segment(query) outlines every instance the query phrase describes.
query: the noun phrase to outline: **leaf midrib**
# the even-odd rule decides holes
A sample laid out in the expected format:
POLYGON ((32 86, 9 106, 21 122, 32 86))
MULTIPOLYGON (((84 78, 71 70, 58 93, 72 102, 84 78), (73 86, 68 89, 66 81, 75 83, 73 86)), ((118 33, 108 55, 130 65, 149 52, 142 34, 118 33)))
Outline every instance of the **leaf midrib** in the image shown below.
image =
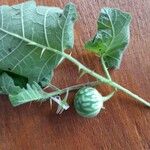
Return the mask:
MULTIPOLYGON (((23 4, 22 4, 20 9, 21 11, 21 17, 22 15, 21 20, 22 30, 22 34, 21 36, 17 34, 7 30, 3 28, 3 27, 2 25, 0 29, 3 33, 4 32, 7 34, 22 40, 23 41, 29 43, 31 45, 33 45, 42 49, 45 49, 50 50, 56 53, 57 54, 59 54, 56 52, 60 51, 60 50, 51 48, 49 44, 49 42, 47 36, 47 30, 45 29, 44 32, 47 45, 47 46, 37 43, 25 37, 24 25, 23 14, 23 4)), ((62 28, 61 44, 61 49, 62 53, 64 50, 63 45, 64 47, 63 43, 64 45, 64 38, 65 28, 68 20, 68 16, 70 12, 71 7, 70 5, 67 11, 67 15, 64 15, 65 20, 62 28)), ((47 11, 45 15, 44 22, 43 28, 44 27, 45 27, 46 21, 47 19, 46 18, 48 11, 47 11)), ((38 76, 38 81, 39 79, 39 77, 40 73, 38 76)), ((60 52, 59 55, 61 55, 60 52)), ((57 55, 56 57, 57 60, 57 55)), ((3 17, 2 18, 3 20, 3 17)), ((7 56, 6 57, 7 59, 7 56)))
MULTIPOLYGON (((121 33, 125 26, 126 22, 125 23, 123 26, 123 27, 117 35, 115 35, 114 24, 112 22, 111 18, 105 9, 105 12, 109 19, 111 24, 112 30, 112 39, 107 49, 106 48, 106 53, 103 54, 103 56, 106 56, 108 51, 109 51, 111 46, 112 46, 112 42, 113 43, 115 38, 121 33)), ((122 16, 124 16, 126 20, 128 20, 124 15, 122 16)))
POLYGON ((110 48, 114 40, 115 33, 113 24, 111 18, 105 9, 105 12, 109 19, 111 24, 112 30, 112 39, 107 49, 106 48, 106 53, 103 54, 103 57, 105 55, 110 48))

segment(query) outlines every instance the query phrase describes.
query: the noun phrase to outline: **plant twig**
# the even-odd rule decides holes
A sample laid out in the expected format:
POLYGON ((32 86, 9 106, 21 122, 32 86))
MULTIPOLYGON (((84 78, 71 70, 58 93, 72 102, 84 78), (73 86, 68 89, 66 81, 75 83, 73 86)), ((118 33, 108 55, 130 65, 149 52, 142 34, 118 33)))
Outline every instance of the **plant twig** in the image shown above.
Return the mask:
MULTIPOLYGON (((69 89, 69 92, 73 92, 72 91, 80 89, 81 87, 88 86, 92 86, 93 87, 98 85, 101 83, 98 81, 91 81, 93 82, 89 82, 75 85, 62 89, 58 91, 56 91, 49 93, 51 96, 60 95, 65 94, 69 89)), ((49 94, 48 97, 50 97, 49 94)))
MULTIPOLYGON (((22 40, 28 43, 28 45, 33 45, 38 47, 41 48, 42 51, 43 49, 51 51, 57 54, 62 56, 62 57, 67 59, 76 65, 77 65, 78 68, 81 69, 87 73, 94 77, 99 81, 106 84, 111 86, 121 91, 122 91, 135 99, 140 102, 149 107, 150 107, 150 103, 146 101, 142 98, 135 94, 130 91, 122 86, 118 84, 113 81, 111 81, 108 79, 93 71, 88 68, 81 63, 77 60, 68 54, 65 53, 56 49, 49 47, 43 45, 35 42, 31 40, 14 33, 8 31, 2 28, 0 28, 0 32, 1 31, 7 34, 22 40)), ((55 93, 61 93, 61 91, 56 91, 55 93)), ((54 94, 56 95, 58 94, 54 94)))
POLYGON ((106 78, 91 70, 82 64, 77 60, 71 56, 65 53, 63 53, 59 51, 49 48, 47 49, 55 52, 56 52, 56 53, 61 55, 65 58, 69 60, 76 65, 81 69, 85 71, 87 73, 94 77, 101 82, 111 86, 114 87, 114 88, 119 90, 122 91, 128 95, 132 97, 138 101, 149 107, 150 107, 150 103, 146 101, 142 98, 135 94, 130 91, 122 86, 118 84, 113 81, 110 81, 110 80, 106 78))

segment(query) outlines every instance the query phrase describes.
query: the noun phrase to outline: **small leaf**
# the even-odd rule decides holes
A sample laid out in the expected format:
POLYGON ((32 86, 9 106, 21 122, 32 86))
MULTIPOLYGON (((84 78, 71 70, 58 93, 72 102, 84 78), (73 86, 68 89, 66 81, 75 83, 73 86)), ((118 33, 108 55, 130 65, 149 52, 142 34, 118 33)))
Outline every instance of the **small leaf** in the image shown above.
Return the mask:
MULTIPOLYGON (((0 77, 0 93, 3 94, 7 94, 9 97, 10 101, 13 106, 16 106, 33 101, 43 101, 53 97, 52 96, 51 93, 47 93, 44 91, 43 90, 38 83, 34 82, 31 85, 29 84, 26 85, 26 88, 20 88, 20 87, 15 85, 14 82, 13 78, 8 75, 7 73, 3 73, 0 77)), ((68 109, 69 107, 67 103, 63 104, 65 103, 62 101, 56 101, 55 99, 51 99, 54 101, 64 109, 68 109)))
POLYGON ((70 108, 69 107, 67 103, 64 104, 63 101, 58 101, 52 98, 54 97, 50 94, 52 93, 47 93, 44 91, 43 90, 36 82, 32 83, 31 85, 29 84, 28 83, 26 88, 22 88, 21 91, 18 92, 18 94, 9 94, 9 98, 13 106, 17 106, 22 104, 34 101, 44 101, 50 98, 63 108, 66 109, 70 108))
POLYGON ((21 91, 18 91, 18 94, 9 94, 9 98, 13 106, 17 106, 28 102, 35 101, 44 100, 42 99, 46 98, 45 96, 46 92, 44 92, 40 86, 35 82, 31 85, 27 84, 27 87, 26 88, 22 88, 21 91))
POLYGON ((101 11, 100 18, 99 16, 98 23, 98 30, 96 34, 93 39, 85 44, 85 48, 95 53, 99 56, 103 56, 103 58, 105 62, 107 68, 119 68, 121 63, 123 53, 127 46, 128 45, 130 36, 129 27, 131 21, 131 17, 130 14, 127 13, 117 9, 109 8, 103 8, 101 11))

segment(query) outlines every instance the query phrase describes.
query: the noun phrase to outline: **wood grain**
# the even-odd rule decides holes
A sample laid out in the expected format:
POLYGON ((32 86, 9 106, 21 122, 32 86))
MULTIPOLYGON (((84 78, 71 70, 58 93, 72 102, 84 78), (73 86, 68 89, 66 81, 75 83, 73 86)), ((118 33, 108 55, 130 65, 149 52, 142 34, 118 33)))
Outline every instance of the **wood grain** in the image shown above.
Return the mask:
MULTIPOLYGON (((138 103, 128 96, 122 93, 118 92, 113 98, 112 100, 105 104, 106 109, 97 117, 92 119, 85 119, 78 116, 74 111, 73 107, 59 116, 50 110, 48 102, 44 103, 41 105, 35 103, 29 104, 14 108, 11 106, 6 96, 1 96, 0 99, 0 150, 72 150, 70 149, 79 150, 150 150, 150 113, 149 109, 138 103)), ((77 6, 79 17, 75 27, 75 45, 73 51, 73 56, 92 69, 102 74, 102 71, 98 64, 98 60, 93 55, 86 52, 83 48, 84 42, 93 36, 96 30, 96 21, 100 8, 105 6, 110 7, 116 7, 131 13, 133 17, 131 31, 131 41, 123 59, 123 62, 120 70, 114 71, 111 73, 114 80, 123 85, 144 98, 150 100, 150 33, 150 1, 148 0, 101 0, 72 0, 77 6)), ((56 69, 53 82, 61 88, 70 85, 76 84, 78 75, 77 68, 69 62, 66 61, 56 69)), ((63 7, 68 0, 38 0, 38 4, 63 7)), ((1 0, 0 4, 14 4, 18 2, 22 2, 22 0, 1 0)), ((110 92, 110 87, 105 86, 99 88, 104 95, 110 92)), ((92 80, 94 79, 86 75, 79 82, 83 82, 92 80)), ((73 95, 69 97, 72 102, 73 100, 73 95)))

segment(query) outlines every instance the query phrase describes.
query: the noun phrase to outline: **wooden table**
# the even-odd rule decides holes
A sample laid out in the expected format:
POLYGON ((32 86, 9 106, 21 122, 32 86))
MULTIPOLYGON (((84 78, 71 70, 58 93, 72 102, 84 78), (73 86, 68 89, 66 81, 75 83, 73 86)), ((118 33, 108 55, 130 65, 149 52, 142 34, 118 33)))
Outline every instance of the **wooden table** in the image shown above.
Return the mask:
MULTIPOLYGON (((13 108, 8 100, 7 96, 0 96, 0 150, 72 150, 70 149, 79 150, 150 150, 150 110, 142 105, 136 102, 128 96, 120 92, 118 92, 112 99, 112 100, 105 104, 105 109, 98 117, 91 119, 86 119, 82 118, 76 114, 73 107, 59 116, 54 113, 56 112, 50 110, 49 103, 46 102, 41 105, 36 103, 28 104, 19 107, 13 108)), ((102 74, 102 70, 98 64, 98 59, 96 59, 94 55, 87 53, 83 48, 84 42, 93 36, 96 30, 96 20, 98 16, 100 8, 105 6, 110 7, 116 7, 129 12, 133 15, 131 30, 131 39, 130 44, 124 56, 120 70, 112 71, 112 78, 119 83, 129 89, 146 99, 150 101, 150 22, 150 0, 90 0, 70 0, 76 4, 79 14, 79 18, 75 28, 75 45, 73 51, 73 56, 77 58, 81 62, 90 68, 102 74)), ((92 81, 94 79, 86 75, 78 81, 78 72, 76 66, 72 65, 69 61, 66 61, 56 69, 53 83, 57 84, 61 88, 81 82, 92 81)), ((46 5, 63 7, 68 0, 39 0, 38 3, 46 5)), ((22 2, 22 0, 1 0, 0 4, 14 4, 18 2, 22 2)), ((111 88, 107 86, 102 86, 98 88, 104 95, 110 92, 111 88)), ((73 100, 73 95, 69 97, 72 102, 73 100)))

